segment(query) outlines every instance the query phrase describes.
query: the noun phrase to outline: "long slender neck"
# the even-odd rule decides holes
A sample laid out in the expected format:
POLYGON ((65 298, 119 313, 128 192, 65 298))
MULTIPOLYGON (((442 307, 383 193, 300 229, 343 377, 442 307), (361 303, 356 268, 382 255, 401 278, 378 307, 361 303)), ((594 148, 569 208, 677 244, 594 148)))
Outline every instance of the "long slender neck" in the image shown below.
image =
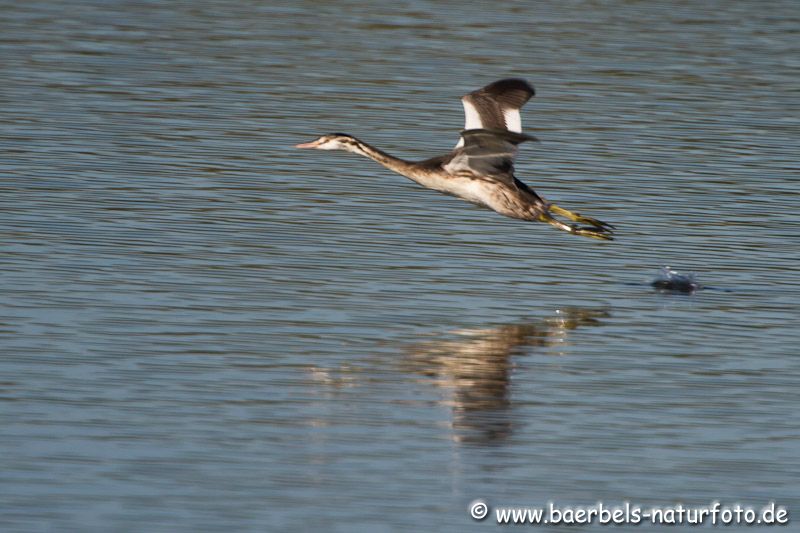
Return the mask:
POLYGON ((389 169, 412 179, 416 177, 416 168, 414 164, 399 158, 390 155, 358 139, 354 139, 355 143, 349 146, 348 150, 359 154, 369 158, 389 169))

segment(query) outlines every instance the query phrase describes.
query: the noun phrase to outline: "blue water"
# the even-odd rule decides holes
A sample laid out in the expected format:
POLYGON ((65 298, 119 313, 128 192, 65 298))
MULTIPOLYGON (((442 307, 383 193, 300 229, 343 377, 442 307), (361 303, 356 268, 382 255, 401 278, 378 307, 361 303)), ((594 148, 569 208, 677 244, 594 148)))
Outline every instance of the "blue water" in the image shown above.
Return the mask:
POLYGON ((800 501, 798 224, 798 11, 791 1, 659 5, 618 1, 510 2, 484 7, 448 2, 367 3, 63 2, 2 3, 0 42, 0 222, 4 242, 0 262, 0 522, 3 531, 296 531, 491 530, 496 524, 471 520, 466 506, 478 497, 495 506, 620 504, 625 499, 643 505, 778 504, 798 513, 800 501), (521 148, 516 174, 550 201, 615 224, 618 240, 608 243, 566 235, 545 225, 519 222, 419 187, 354 154, 293 150, 293 144, 343 130, 398 156, 419 160, 451 150, 463 121, 459 96, 507 75, 524 77, 537 87, 537 97, 523 109, 523 126, 543 142, 521 148), (692 295, 659 294, 649 285, 664 264, 695 275, 704 289, 692 295))

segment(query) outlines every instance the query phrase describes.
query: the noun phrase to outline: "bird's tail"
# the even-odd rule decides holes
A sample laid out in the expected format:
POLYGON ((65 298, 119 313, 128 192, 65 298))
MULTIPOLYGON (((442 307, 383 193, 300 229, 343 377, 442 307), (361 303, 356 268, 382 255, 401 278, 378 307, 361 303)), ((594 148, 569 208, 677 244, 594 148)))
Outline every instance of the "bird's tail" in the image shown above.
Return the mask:
POLYGON ((558 229, 577 235, 603 240, 614 240, 613 234, 614 226, 596 219, 583 216, 579 214, 562 208, 554 204, 548 204, 547 210, 540 215, 540 221, 548 223, 558 229), (561 216, 580 224, 588 224, 588 226, 581 226, 577 224, 567 224, 555 218, 553 215, 561 216))

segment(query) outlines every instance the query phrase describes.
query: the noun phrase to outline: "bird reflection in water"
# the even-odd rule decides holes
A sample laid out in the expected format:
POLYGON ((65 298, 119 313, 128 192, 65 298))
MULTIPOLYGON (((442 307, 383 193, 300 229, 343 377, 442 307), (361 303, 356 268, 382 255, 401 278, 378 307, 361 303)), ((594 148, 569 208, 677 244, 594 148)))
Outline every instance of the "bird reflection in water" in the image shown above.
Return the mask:
POLYGON ((512 434, 513 422, 511 411, 510 382, 512 369, 514 365, 513 356, 525 354, 532 347, 557 347, 567 342, 568 333, 576 328, 601 324, 600 319, 610 316, 608 310, 567 308, 559 311, 551 318, 483 329, 454 331, 444 339, 423 342, 409 347, 404 364, 411 371, 432 381, 445 392, 444 402, 453 408, 453 438, 460 442, 483 444, 497 443, 512 434))

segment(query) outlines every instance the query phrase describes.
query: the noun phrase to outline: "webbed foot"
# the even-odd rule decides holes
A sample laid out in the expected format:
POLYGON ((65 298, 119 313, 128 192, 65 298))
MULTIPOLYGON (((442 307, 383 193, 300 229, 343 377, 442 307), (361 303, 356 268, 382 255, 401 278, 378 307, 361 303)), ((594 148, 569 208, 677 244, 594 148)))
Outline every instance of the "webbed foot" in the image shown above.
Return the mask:
POLYGON ((590 217, 586 217, 553 204, 549 204, 548 208, 548 212, 541 215, 540 220, 548 223, 560 230, 566 231, 572 234, 603 240, 614 240, 613 235, 614 226, 605 222, 590 217), (557 215, 562 216, 572 221, 582 224, 588 224, 588 226, 581 226, 577 224, 566 224, 556 219, 551 215, 557 215))

